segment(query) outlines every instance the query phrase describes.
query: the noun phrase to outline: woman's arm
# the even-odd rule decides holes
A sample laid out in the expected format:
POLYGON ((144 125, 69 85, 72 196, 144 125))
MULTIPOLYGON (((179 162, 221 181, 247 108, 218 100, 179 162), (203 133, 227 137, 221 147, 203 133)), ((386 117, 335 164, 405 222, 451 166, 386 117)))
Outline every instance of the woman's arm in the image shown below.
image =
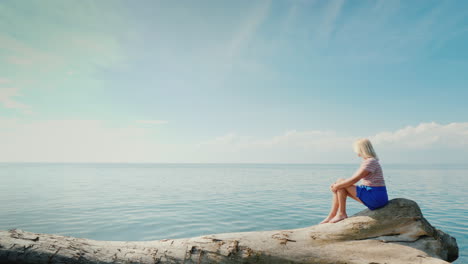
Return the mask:
POLYGON ((362 169, 361 169, 350 178, 343 181, 332 186, 332 190, 335 191, 339 189, 345 188, 352 185, 357 182, 361 179, 365 177, 372 172, 362 169))

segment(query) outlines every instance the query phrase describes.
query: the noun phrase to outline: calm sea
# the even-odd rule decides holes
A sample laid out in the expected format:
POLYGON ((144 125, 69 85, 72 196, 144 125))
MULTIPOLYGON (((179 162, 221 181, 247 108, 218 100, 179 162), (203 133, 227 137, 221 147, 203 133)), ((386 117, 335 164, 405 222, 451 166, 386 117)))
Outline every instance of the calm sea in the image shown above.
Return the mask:
MULTIPOLYGON (((331 195, 329 191, 329 184, 336 179, 350 177, 358 167, 359 163, 350 165, 290 164, 56 164, 34 163, 10 164, 2 163, 0 167, 0 230, 17 228, 33 232, 58 234, 100 240, 140 241, 190 237, 216 233, 300 228, 318 224, 328 213, 331 195)), ((406 165, 386 164, 382 163, 390 199, 400 197, 415 200, 420 206, 424 215, 431 224, 455 237, 460 248, 460 258, 454 263, 468 263, 468 165, 406 165)), ((348 215, 356 213, 365 208, 349 198, 348 215)))

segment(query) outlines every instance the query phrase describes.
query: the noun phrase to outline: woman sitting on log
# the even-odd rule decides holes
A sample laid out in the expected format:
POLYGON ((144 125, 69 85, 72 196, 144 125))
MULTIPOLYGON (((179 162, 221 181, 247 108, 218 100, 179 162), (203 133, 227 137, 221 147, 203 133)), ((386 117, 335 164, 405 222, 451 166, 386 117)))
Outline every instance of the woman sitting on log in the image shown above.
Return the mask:
POLYGON ((346 201, 348 196, 365 205, 371 210, 374 210, 384 206, 388 203, 388 197, 382 170, 378 157, 371 143, 368 139, 363 138, 354 142, 353 148, 357 155, 363 159, 360 168, 355 172, 353 176, 347 179, 339 179, 334 183, 330 187, 333 195, 333 199, 330 214, 319 224, 328 223, 336 223, 348 217, 346 211, 346 201), (362 180, 362 185, 353 185, 360 180, 362 180))

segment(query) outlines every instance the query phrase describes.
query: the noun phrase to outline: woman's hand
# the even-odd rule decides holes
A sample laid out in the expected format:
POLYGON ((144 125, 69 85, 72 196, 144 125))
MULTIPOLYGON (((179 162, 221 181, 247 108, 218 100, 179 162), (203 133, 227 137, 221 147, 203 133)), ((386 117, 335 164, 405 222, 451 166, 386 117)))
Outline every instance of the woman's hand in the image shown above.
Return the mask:
POLYGON ((330 188, 332 192, 336 192, 337 190, 337 185, 338 184, 334 183, 330 186, 330 188))

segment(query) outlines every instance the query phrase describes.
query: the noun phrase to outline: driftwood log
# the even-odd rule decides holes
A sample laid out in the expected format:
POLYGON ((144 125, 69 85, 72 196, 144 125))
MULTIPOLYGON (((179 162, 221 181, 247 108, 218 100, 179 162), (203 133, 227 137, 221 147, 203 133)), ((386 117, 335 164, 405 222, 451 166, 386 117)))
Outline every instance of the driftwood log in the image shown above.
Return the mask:
POLYGON ((213 234, 190 238, 168 239, 153 241, 127 242, 121 241, 100 241, 49 234, 38 234, 15 229, 0 232, 0 263, 153 263, 331 263, 360 263, 372 264, 382 263, 446 263, 454 261, 458 256, 458 248, 455 238, 435 228, 424 218, 418 205, 414 201, 400 198, 391 200, 388 205, 375 211, 365 210, 349 218, 334 224, 329 223, 296 229, 267 231, 213 234))

